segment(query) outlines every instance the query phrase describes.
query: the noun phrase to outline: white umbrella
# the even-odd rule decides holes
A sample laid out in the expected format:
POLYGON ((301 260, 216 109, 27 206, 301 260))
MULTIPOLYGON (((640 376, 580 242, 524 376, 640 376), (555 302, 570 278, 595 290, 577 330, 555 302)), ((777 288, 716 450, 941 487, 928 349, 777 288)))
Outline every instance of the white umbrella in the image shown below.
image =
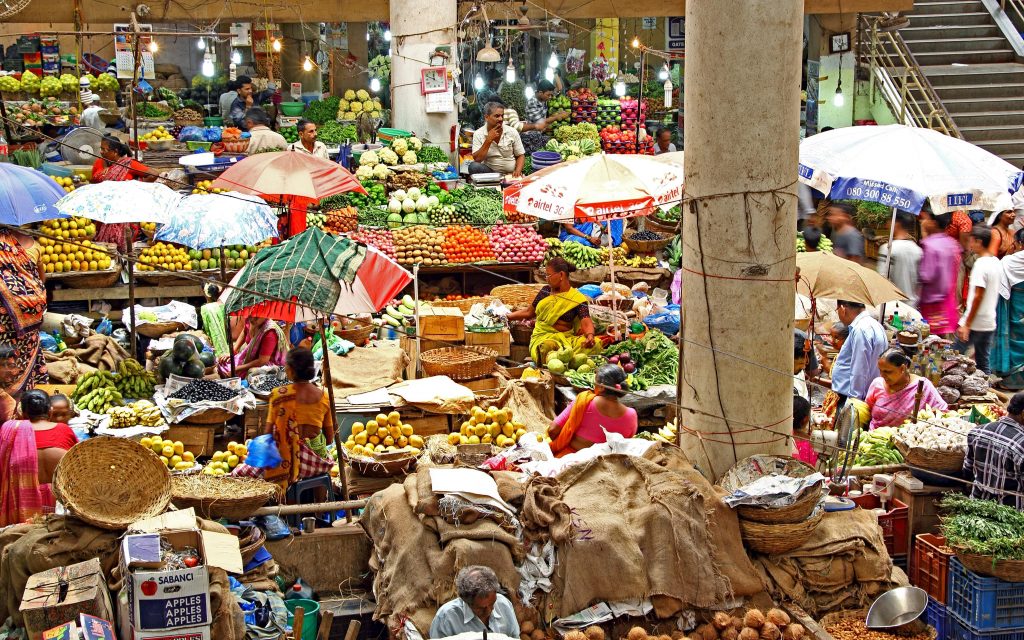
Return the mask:
POLYGON ((148 222, 164 223, 169 220, 172 212, 179 205, 182 198, 177 192, 162 184, 156 183, 146 183, 132 180, 130 181, 111 181, 83 186, 69 193, 55 204, 58 211, 64 215, 82 217, 109 224, 148 222))
POLYGON ((213 249, 231 245, 255 245, 269 238, 278 237, 277 216, 272 208, 260 197, 236 192, 227 192, 220 194, 194 194, 184 197, 172 214, 171 219, 156 232, 155 239, 184 245, 196 249, 213 249))
POLYGON ((1014 208, 1014 201, 1024 201, 1024 172, 995 155, 973 144, 932 130, 901 125, 847 127, 818 134, 801 141, 800 148, 799 180, 834 199, 853 199, 870 201, 917 214, 926 199, 936 214, 965 209, 995 211, 1014 208))

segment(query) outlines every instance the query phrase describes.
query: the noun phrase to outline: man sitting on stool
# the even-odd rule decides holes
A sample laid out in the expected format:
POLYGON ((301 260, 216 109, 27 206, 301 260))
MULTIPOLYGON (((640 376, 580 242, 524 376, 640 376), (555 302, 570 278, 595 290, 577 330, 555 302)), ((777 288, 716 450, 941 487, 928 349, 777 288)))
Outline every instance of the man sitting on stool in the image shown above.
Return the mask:
POLYGON ((500 585, 495 572, 489 567, 476 565, 461 569, 455 579, 455 586, 458 597, 446 603, 439 608, 430 628, 430 638, 434 639, 443 638, 469 632, 483 632, 485 627, 489 633, 497 633, 514 638, 520 637, 520 629, 513 606, 509 599, 498 592, 500 585))
POLYGON ((472 144, 473 160, 469 166, 469 174, 488 173, 492 172, 517 177, 521 177, 525 159, 525 150, 519 133, 512 127, 503 126, 504 106, 497 102, 489 102, 484 106, 485 125, 475 131, 472 144))

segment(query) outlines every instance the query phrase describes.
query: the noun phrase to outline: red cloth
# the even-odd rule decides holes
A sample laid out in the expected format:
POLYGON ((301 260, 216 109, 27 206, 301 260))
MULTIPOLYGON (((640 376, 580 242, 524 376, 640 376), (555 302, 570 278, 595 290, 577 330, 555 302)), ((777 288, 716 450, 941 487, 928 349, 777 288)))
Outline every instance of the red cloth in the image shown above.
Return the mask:
POLYGON ((970 233, 973 227, 973 223, 965 211, 953 211, 951 222, 946 230, 947 234, 959 242, 961 233, 970 233))
POLYGON ((267 331, 262 337, 260 341, 258 353, 259 357, 272 357, 277 351, 279 338, 276 332, 272 331, 267 331))
POLYGON ((113 165, 109 165, 104 159, 100 158, 94 162, 93 167, 92 183, 99 183, 107 180, 120 181, 124 181, 134 179, 143 174, 148 173, 148 167, 145 165, 133 159, 125 158, 113 165), (123 164, 126 159, 128 161, 127 165, 123 164))
POLYGON ((39 430, 35 431, 36 448, 39 450, 49 448, 56 448, 68 450, 78 442, 78 438, 68 424, 64 423, 59 423, 54 427, 47 430, 39 430))

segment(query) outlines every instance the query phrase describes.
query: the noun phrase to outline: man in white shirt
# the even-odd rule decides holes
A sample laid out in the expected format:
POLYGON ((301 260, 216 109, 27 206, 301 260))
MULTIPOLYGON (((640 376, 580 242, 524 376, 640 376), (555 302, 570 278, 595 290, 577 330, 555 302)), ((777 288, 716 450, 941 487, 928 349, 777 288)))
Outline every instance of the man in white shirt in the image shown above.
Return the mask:
POLYGON ((250 134, 250 142, 245 153, 250 156, 259 153, 270 151, 284 151, 289 147, 288 142, 278 133, 270 129, 271 120, 268 114, 260 107, 255 107, 246 111, 244 116, 245 128, 250 134))
POLYGON ((923 251, 913 239, 910 232, 914 227, 915 219, 912 214, 900 211, 892 222, 893 239, 891 257, 888 242, 880 248, 877 266, 878 273, 886 277, 904 293, 908 296, 907 304, 917 309, 918 269, 923 251), (887 256, 890 262, 887 266, 887 256))
POLYGON ((999 297, 998 293, 1003 271, 1000 261, 988 251, 992 235, 990 227, 983 225, 975 225, 969 235, 968 248, 979 257, 970 271, 969 288, 965 314, 961 318, 956 334, 957 338, 955 348, 962 353, 970 346, 974 347, 974 358, 978 369, 990 374, 989 355, 996 326, 996 310, 999 297))
POLYGON ((665 153, 677 152, 676 146, 672 142, 672 135, 670 130, 664 127, 659 129, 655 135, 655 154, 658 155, 665 153))
POLYGON ((330 160, 326 145, 317 139, 317 125, 310 120, 300 119, 297 123, 297 131, 300 139, 289 146, 291 150, 308 154, 326 160, 330 160))
POLYGON ((219 111, 225 126, 232 126, 231 113, 231 108, 238 95, 237 86, 237 82, 232 80, 227 83, 227 89, 220 97, 218 101, 219 111))
POLYGON ((498 592, 500 584, 494 571, 488 567, 476 565, 463 568, 458 573, 455 580, 455 587, 458 597, 444 604, 438 609, 430 628, 429 636, 433 639, 444 638, 470 632, 483 632, 485 628, 492 633, 498 633, 517 639, 520 635, 520 628, 511 600, 498 592))
POLYGON ((473 161, 468 169, 470 174, 492 172, 521 177, 525 159, 525 149, 519 134, 513 127, 503 126, 504 107, 501 103, 491 102, 484 106, 485 125, 475 131, 472 144, 473 161))

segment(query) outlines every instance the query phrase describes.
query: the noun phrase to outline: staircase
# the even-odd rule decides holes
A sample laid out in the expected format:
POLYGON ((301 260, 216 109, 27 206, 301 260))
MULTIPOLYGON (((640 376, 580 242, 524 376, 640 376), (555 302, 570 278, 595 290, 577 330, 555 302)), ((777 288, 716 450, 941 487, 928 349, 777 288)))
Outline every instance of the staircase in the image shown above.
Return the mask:
MULTIPOLYGON (((943 107, 963 138, 1000 156, 1015 166, 1024 166, 1024 65, 1019 62, 1013 47, 982 0, 916 0, 913 12, 909 13, 910 25, 899 29, 899 34, 943 107)), ((1020 8, 1011 0, 1011 11, 1020 8)))

